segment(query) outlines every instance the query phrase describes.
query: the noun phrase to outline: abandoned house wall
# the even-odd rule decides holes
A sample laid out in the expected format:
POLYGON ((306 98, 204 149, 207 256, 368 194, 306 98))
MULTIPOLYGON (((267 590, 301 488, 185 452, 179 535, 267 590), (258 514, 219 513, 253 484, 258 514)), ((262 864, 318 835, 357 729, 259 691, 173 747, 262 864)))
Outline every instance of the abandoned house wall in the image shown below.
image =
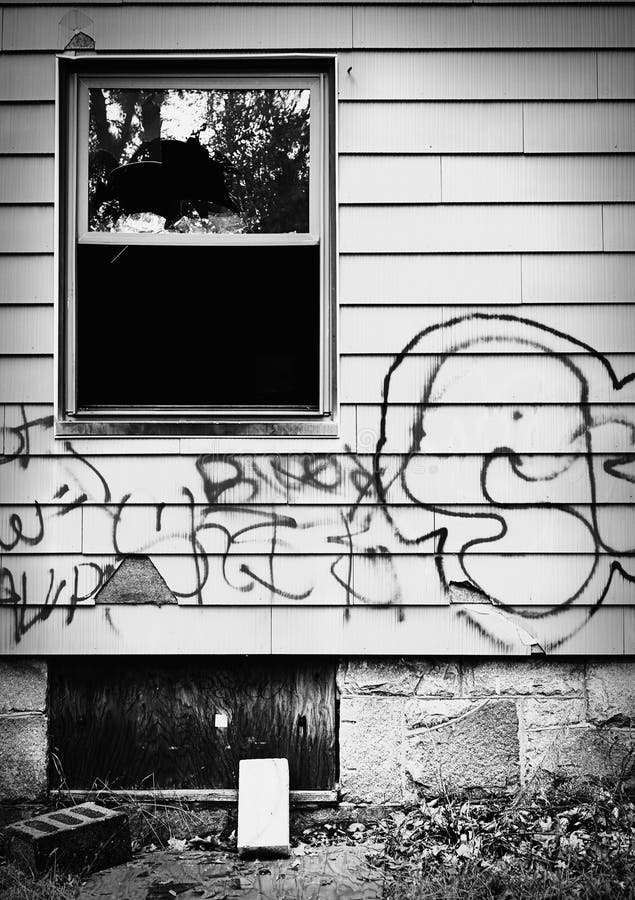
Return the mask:
POLYGON ((81 8, 26 2, 3 7, 0 64, 0 550, 0 649, 4 657, 0 726, 13 750, 0 789, 5 798, 42 792, 46 770, 45 657, 58 654, 326 654, 343 658, 340 765, 345 794, 354 799, 403 799, 428 778, 433 753, 445 754, 446 719, 466 746, 479 741, 485 727, 500 735, 492 771, 461 774, 508 790, 533 771, 559 727, 564 729, 562 758, 577 766, 581 747, 597 748, 607 734, 622 746, 625 718, 598 730, 613 715, 632 715, 631 664, 618 659, 635 653, 633 474, 635 430, 635 52, 635 7, 627 5, 245 3, 84 3, 81 8), (326 439, 140 438, 54 439, 54 54, 93 42, 97 53, 324 52, 337 54, 338 81, 340 437, 326 439), (448 657, 439 694, 435 669, 387 665, 389 687, 368 688, 359 657, 448 657), (392 765, 374 786, 363 758, 373 758, 362 733, 392 765), (494 655, 514 662, 478 662, 494 655))

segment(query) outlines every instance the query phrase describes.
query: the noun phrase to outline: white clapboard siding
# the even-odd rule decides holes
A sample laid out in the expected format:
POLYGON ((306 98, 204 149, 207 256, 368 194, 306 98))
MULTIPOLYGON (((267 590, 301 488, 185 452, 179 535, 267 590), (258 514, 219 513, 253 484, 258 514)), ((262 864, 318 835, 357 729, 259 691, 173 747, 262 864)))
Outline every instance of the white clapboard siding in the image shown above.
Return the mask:
POLYGON ((10 205, 0 207, 0 246, 4 252, 29 253, 44 253, 53 251, 53 206, 22 206, 10 205))
POLYGON ((435 156, 341 156, 339 160, 339 203, 437 203, 441 201, 441 167, 439 158, 435 156))
POLYGON ((5 354, 27 355, 32 354, 50 354, 53 350, 54 335, 53 324, 53 306, 38 306, 34 305, 20 306, 2 305, 0 309, 0 353, 5 354))
POLYGON ((0 203, 52 203, 54 198, 54 162, 53 157, 38 156, 33 157, 17 156, 0 157, 0 203))
POLYGON ((12 358, 0 358, 0 401, 7 403, 53 403, 53 359, 49 357, 14 357, 12 358))
POLYGON ((415 256, 379 255, 341 255, 340 260, 339 287, 340 303, 383 303, 400 304, 423 303, 451 304, 474 303, 519 303, 521 298, 521 271, 520 256, 511 254, 483 255, 430 255, 415 256))
MULTIPOLYGON (((39 509, 33 505, 27 506, 22 505, 0 506, 0 538, 3 544, 3 558, 10 556, 9 550, 22 554, 78 553, 82 551, 82 511, 80 507, 73 508, 69 506, 44 506, 39 509)), ((6 498, 2 497, 3 504, 6 498)))
POLYGON ((635 302, 635 254, 621 253, 599 254, 522 254, 522 299, 524 303, 556 303, 635 302))
POLYGON ((601 6, 587 8, 554 4, 548 5, 476 6, 450 8, 425 4, 417 4, 401 9, 398 14, 384 4, 353 6, 353 25, 356 48, 479 48, 610 47, 631 46, 634 23, 632 8, 601 6))
MULTIPOLYGON (((494 356, 457 354, 447 359, 436 375, 440 360, 439 356, 411 356, 403 361, 390 383, 389 403, 420 403, 434 377, 434 386, 428 402, 443 404, 484 404, 581 403, 583 385, 588 382, 590 403, 635 403, 635 381, 631 382, 618 391, 614 388, 604 367, 596 358, 588 356, 567 356, 568 366, 563 360, 545 355, 502 355, 494 356), (570 367, 579 371, 580 375, 574 374, 570 367)), ((383 400, 384 381, 395 356, 342 357, 341 399, 345 402, 377 404, 383 400)), ((605 357, 620 379, 635 373, 635 354, 605 357)))
POLYGON ((340 208, 340 247, 343 252, 438 252, 565 251, 597 251, 602 249, 602 210, 600 206, 584 205, 537 205, 454 206, 344 207, 340 208))
POLYGON ((117 565, 117 559, 114 555, 106 556, 89 556, 77 553, 42 553, 42 555, 5 553, 0 558, 0 564, 4 571, 4 589, 6 594, 8 584, 18 596, 20 603, 25 606, 41 606, 52 605, 55 600, 55 606, 94 606, 94 597, 117 565))
POLYGON ((596 53, 588 51, 514 51, 474 51, 373 52, 342 54, 339 88, 341 100, 512 100, 536 99, 563 100, 597 99, 596 53))
MULTIPOLYGON (((635 407, 624 405, 595 405, 590 407, 557 405, 443 406, 427 406, 423 415, 420 405, 392 405, 386 410, 384 433, 386 440, 383 450, 388 453, 406 453, 411 449, 413 441, 413 426, 421 419, 426 433, 422 448, 431 453, 487 453, 498 447, 509 447, 525 453, 585 452, 588 439, 593 453, 627 454, 633 451, 632 435, 635 430, 635 407)), ((358 406, 357 416, 358 424, 357 452, 363 454, 373 453, 381 434, 382 408, 378 406, 358 406)))
POLYGON ((554 306, 531 306, 525 303, 522 308, 501 306, 489 308, 485 306, 472 308, 467 306, 457 310, 448 308, 375 306, 364 310, 354 307, 341 309, 340 349, 343 354, 365 354, 399 352, 420 332, 431 329, 413 351, 419 353, 440 353, 444 352, 476 354, 507 353, 544 353, 546 349, 565 353, 580 350, 573 341, 581 342, 599 353, 627 353, 635 348, 635 322, 630 305, 587 305, 577 308, 554 306), (572 341, 552 334, 544 329, 550 329, 571 337, 572 341))
MULTIPOLYGON (((635 53, 627 51, 614 51, 612 52, 602 52, 598 54, 598 98, 603 99, 633 99, 635 95, 635 53)), ((633 46, 632 35, 631 36, 631 46, 633 46)))
POLYGON ((2 54, 0 58, 0 100, 4 101, 33 100, 45 100, 49 101, 54 99, 55 79, 55 58, 52 54, 48 55, 23 54, 17 55, 2 54))
POLYGON ((167 503, 188 504, 190 493, 197 504, 227 504, 285 503, 287 497, 286 474, 279 471, 281 457, 257 457, 229 455, 214 457, 173 457, 143 456, 79 457, 68 455, 54 457, 30 457, 26 469, 22 458, 17 458, 0 467, 0 495, 3 503, 12 504, 46 503, 75 505, 78 501, 102 504, 123 502, 129 504, 167 503))
POLYGON ((271 609, 267 607, 215 607, 208 610, 198 606, 182 607, 176 605, 152 606, 154 605, 114 605, 106 607, 75 607, 70 623, 68 619, 68 607, 22 610, 17 624, 15 610, 5 606, 0 606, 0 654, 49 656, 54 655, 129 654, 142 652, 171 655, 177 655, 183 652, 209 654, 267 654, 271 652, 271 609), (16 627, 20 638, 16 642, 16 627))
POLYGON ((608 251, 630 251, 635 250, 635 205, 611 205, 605 204, 603 208, 604 249, 608 251))
POLYGON ((0 303, 31 303, 52 302, 53 298, 54 275, 53 260, 52 254, 31 256, 23 255, 0 255, 0 303))
MULTIPOLYGON (((478 203, 507 202, 516 203, 630 201, 635 200, 635 156, 612 156, 482 156, 478 157, 456 156, 443 157, 441 161, 443 190, 441 199, 445 203, 478 203)), ((387 200, 397 202, 401 199, 396 196, 387 200)))
MULTIPOLYGON (((371 103, 347 102, 339 105, 339 150, 345 153, 494 153, 523 152, 522 103, 393 103, 383 102, 371 103)), ((632 143, 635 147, 635 121, 632 126, 632 143)))
POLYGON ((592 103, 554 103, 524 103, 524 153, 606 153, 635 151, 635 103, 600 102, 592 103))
POLYGON ((48 103, 25 103, 15 104, 5 103, 0 106, 0 153, 24 153, 28 154, 37 153, 54 153, 54 104, 48 103))
MULTIPOLYGON (((122 51, 145 50, 179 52, 193 50, 253 50, 335 48, 352 47, 352 25, 350 8, 343 6, 274 5, 270 6, 186 5, 158 6, 150 14, 147 6, 124 6, 120 5, 94 7, 90 13, 91 24, 84 27, 94 38, 100 51, 122 51)), ((48 50, 61 51, 73 35, 73 29, 60 24, 60 14, 56 7, 35 7, 9 7, 5 9, 3 47, 7 50, 48 50)))

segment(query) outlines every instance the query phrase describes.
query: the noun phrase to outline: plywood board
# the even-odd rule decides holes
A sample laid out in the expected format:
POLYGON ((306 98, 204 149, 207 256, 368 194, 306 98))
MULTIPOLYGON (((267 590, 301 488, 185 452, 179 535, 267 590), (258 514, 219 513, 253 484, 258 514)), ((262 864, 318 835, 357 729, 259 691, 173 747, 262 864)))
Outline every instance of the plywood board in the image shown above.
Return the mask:
POLYGON ((416 307, 373 306, 368 308, 348 307, 341 310, 340 350, 344 354, 366 354, 400 352, 417 333, 430 332, 413 352, 486 354, 505 353, 544 353, 547 348, 559 352, 579 352, 585 349, 579 342, 598 353, 627 353, 635 350, 635 318, 629 305, 586 305, 578 307, 536 306, 524 304, 521 311, 517 306, 475 307, 465 306, 458 310, 428 306, 416 307))
POLYGON ((0 400, 9 403, 53 403, 53 359, 49 357, 9 357, 0 359, 0 400))
MULTIPOLYGON (((614 388, 604 364, 593 356, 566 357, 566 361, 550 356, 531 355, 495 356, 457 354, 446 358, 440 368, 441 359, 437 356, 410 356, 399 366, 399 373, 392 378, 389 389, 389 402, 398 404, 420 402, 425 395, 429 403, 443 405, 486 404, 580 404, 587 384, 590 403, 635 403, 635 383, 631 381, 619 391, 614 388)), ((342 357, 341 365, 342 381, 341 389, 342 399, 350 403, 379 403, 383 399, 385 378, 394 360, 394 356, 342 357)), ((619 378, 627 377, 635 371, 635 355, 605 356, 606 361, 619 378)))
POLYGON ((54 198, 54 161, 52 157, 44 156, 5 156, 0 167, 0 203, 52 203, 54 198))
POLYGON ((524 153, 616 153, 633 152, 635 148, 635 104, 607 102, 585 103, 524 103, 524 153))
POLYGON ((20 306, 5 305, 0 306, 0 353, 20 355, 52 354, 54 337, 53 320, 53 306, 34 305, 20 306))
POLYGON ((452 8, 420 4, 405 7, 397 13, 385 5, 359 4, 353 8, 353 24, 356 48, 465 48, 550 47, 565 48, 630 46, 633 30, 633 9, 623 7, 601 6, 586 7, 552 4, 537 6, 523 5, 503 6, 499 5, 456 7, 452 8))
MULTIPOLYGON (((522 103, 393 103, 381 102, 373 103, 345 102, 338 105, 339 126, 338 139, 340 152, 351 153, 494 153, 523 152, 522 103)), ((635 122, 633 128, 633 144, 635 147, 635 122)))
POLYGON ((598 254, 523 254, 522 259, 522 298, 524 303, 582 303, 605 302, 635 302, 635 254, 622 253, 598 254))
MULTIPOLYGON (((141 50, 181 52, 190 50, 209 51, 212 44, 214 50, 254 50, 336 48, 352 46, 352 26, 350 10, 343 6, 316 7, 305 5, 254 6, 248 5, 161 5, 157 6, 150 20, 145 7, 116 5, 92 7, 82 28, 94 38, 99 51, 126 51, 141 50)), ((24 6, 5 9, 3 44, 4 50, 63 50, 73 35, 73 28, 63 22, 57 7, 31 7, 24 6)))
POLYGON ((53 256, 49 254, 35 255, 13 255, 0 255, 0 303, 48 303, 53 301, 54 283, 53 256))
POLYGON ((344 207, 340 208, 340 247, 343 252, 388 252, 433 253, 452 252, 585 251, 602 249, 602 212, 599 206, 584 205, 478 206, 457 206, 344 207))
POLYGON ((388 51, 345 54, 340 60, 340 98, 347 100, 454 100, 595 99, 597 95, 596 53, 579 51, 494 51, 480 50, 444 52, 432 51, 420 52, 388 51))
POLYGON ((45 103, 23 103, 17 104, 5 103, 0 106, 0 152, 5 153, 25 154, 38 153, 54 153, 54 105, 50 102, 45 103))
MULTIPOLYGON (((50 101, 54 99, 55 72, 54 67, 55 59, 53 55, 24 54, 18 55, 11 55, 4 53, 0 58, 0 101, 50 101)), ((32 11, 37 16, 41 11, 36 8, 32 11)))
MULTIPOLYGON (((632 452, 635 426, 635 405, 593 405, 584 409, 579 405, 507 405, 494 406, 475 405, 447 406, 427 405, 422 419, 426 433, 425 446, 428 453, 488 453, 496 447, 508 447, 531 453, 584 452, 589 438, 593 452, 624 454, 632 452)), ((384 450, 389 453, 406 453, 412 446, 413 428, 422 415, 421 407, 414 405, 391 405, 385 413, 387 443, 384 450)), ((358 407, 358 453, 373 453, 381 432, 382 407, 377 405, 358 407)))
POLYGON ((0 206, 0 244, 5 252, 26 253, 38 253, 53 252, 53 206, 17 206, 0 206))
POLYGON ((341 255, 339 285, 340 301, 344 305, 350 303, 372 304, 376 303, 407 304, 519 303, 521 298, 521 271, 520 256, 512 254, 410 255, 360 255, 341 255))
POLYGON ((630 251, 635 250, 635 205, 623 204, 605 204, 603 208, 603 227, 604 249, 608 251, 630 251))
POLYGON ((350 156, 342 155, 339 160, 338 172, 339 182, 339 203, 435 203, 441 201, 441 169, 439 157, 433 156, 350 156))
POLYGON ((598 53, 598 97, 604 100, 609 99, 633 99, 635 95, 635 54, 632 50, 628 51, 615 51, 598 53))
POLYGON ((548 156, 544 157, 480 156, 447 156, 442 158, 443 203, 485 203, 504 202, 517 203, 631 201, 635 200, 635 157, 609 156, 548 156))

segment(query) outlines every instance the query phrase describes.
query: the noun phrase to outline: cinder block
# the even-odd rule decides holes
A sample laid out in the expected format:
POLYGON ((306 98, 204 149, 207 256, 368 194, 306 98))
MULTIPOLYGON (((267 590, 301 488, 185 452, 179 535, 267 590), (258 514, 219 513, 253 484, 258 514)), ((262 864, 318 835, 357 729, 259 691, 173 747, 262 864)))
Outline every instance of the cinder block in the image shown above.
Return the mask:
POLYGON ((120 864, 131 859, 131 845, 128 818, 125 813, 108 809, 92 803, 84 803, 71 808, 47 813, 9 826, 5 831, 7 858, 15 864, 36 874, 42 873, 53 865, 59 870, 89 872, 120 864))
POLYGON ((0 660, 0 713, 21 712, 44 712, 46 705, 47 675, 47 666, 44 660, 28 659, 12 659, 0 660))
POLYGON ((289 856, 290 851, 289 830, 289 772, 287 759, 255 759, 239 761, 238 828, 237 840, 239 855, 243 857, 280 856, 289 856))
POLYGON ((398 697, 390 698, 361 697, 357 698, 342 697, 340 704, 340 773, 342 788, 342 799, 349 803, 364 803, 382 805, 403 803, 403 779, 402 752, 404 725, 404 700, 398 697))
POLYGON ((14 802, 37 799, 45 794, 47 783, 47 720, 42 714, 16 714, 14 715, 0 715, 0 800, 14 802))

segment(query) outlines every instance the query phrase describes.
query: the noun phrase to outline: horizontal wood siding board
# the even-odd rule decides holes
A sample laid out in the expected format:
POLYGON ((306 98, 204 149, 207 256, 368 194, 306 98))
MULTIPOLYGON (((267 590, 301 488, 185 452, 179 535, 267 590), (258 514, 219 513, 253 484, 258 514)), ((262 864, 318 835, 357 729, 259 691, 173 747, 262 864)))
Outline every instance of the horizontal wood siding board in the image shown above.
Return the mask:
POLYGON ((424 4, 402 8, 398 15, 384 3, 380 5, 357 5, 353 7, 353 24, 356 48, 522 48, 607 47, 632 46, 634 21, 633 9, 628 7, 563 5, 556 3, 538 6, 529 4, 470 6, 450 8, 424 4))
POLYGON ((520 311, 517 306, 463 306, 459 309, 431 306, 394 307, 374 305, 368 308, 346 307, 341 310, 340 350, 342 354, 381 354, 399 352, 419 333, 428 332, 412 353, 457 353, 493 355, 499 353, 524 355, 552 351, 567 354, 592 351, 599 353, 630 353, 634 350, 633 314, 628 304, 570 306, 550 305, 533 306, 527 303, 520 311))
POLYGON ((339 203, 437 203, 441 201, 441 169, 439 157, 433 156, 372 156, 341 156, 339 160, 339 203))
POLYGON ((340 97, 345 100, 528 100, 533 99, 556 100, 597 99, 597 70, 595 53, 588 51, 479 51, 372 52, 344 54, 340 59, 340 97))
POLYGON ((52 403, 54 390, 53 378, 54 374, 52 357, 13 357, 0 358, 0 402, 9 403, 52 403))
POLYGON ((8 205, 0 207, 0 245, 5 253, 47 253, 53 251, 53 206, 28 206, 8 205))
MULTIPOLYGON (((345 6, 273 5, 208 5, 157 6, 149 19, 149 7, 133 5, 95 6, 85 18, 83 28, 95 41, 99 51, 166 51, 170 52, 240 50, 264 50, 284 49, 293 50, 352 47, 352 24, 350 8, 345 6)), ((72 38, 74 19, 61 20, 57 7, 23 7, 5 8, 3 46, 6 51, 48 50, 61 51, 72 38)))
MULTIPOLYGON (((560 453, 564 450, 583 452, 586 448, 586 438, 590 431, 592 453, 627 454, 632 452, 632 431, 635 426, 635 406, 602 404, 582 406, 516 404, 437 406, 428 404, 423 414, 419 404, 391 404, 385 415, 385 453, 407 453, 412 447, 414 425, 423 416, 426 429, 426 437, 421 449, 428 453, 469 454, 487 453, 498 447, 509 447, 523 453, 560 453)), ((361 454, 374 452, 381 433, 382 407, 378 405, 358 406, 357 415, 358 430, 357 449, 361 454)))
MULTIPOLYGON (((346 102, 338 106, 340 153, 519 153, 523 151, 522 103, 468 103, 378 102, 374 103, 346 102)), ((635 123, 632 142, 635 147, 635 123)))
POLYGON ((49 254, 28 255, 24 254, 18 255, 0 255, 0 303, 14 304, 19 303, 49 303, 53 301, 54 276, 53 255, 49 254))
POLYGON ((396 606, 379 609, 364 607, 274 607, 226 608, 121 606, 76 609, 70 625, 67 621, 68 612, 65 608, 47 610, 46 622, 38 621, 36 609, 31 618, 26 615, 24 626, 31 625, 16 641, 14 610, 0 606, 0 652, 9 655, 66 655, 146 653, 164 654, 197 653, 202 655, 253 654, 374 655, 530 655, 533 640, 549 653, 561 655, 625 654, 624 607, 600 608, 593 617, 592 627, 586 628, 591 610, 576 607, 563 610, 554 616, 548 606, 542 619, 526 620, 519 609, 513 614, 478 604, 459 604, 439 607, 396 606), (516 624, 523 624, 522 640, 516 624))
MULTIPOLYGON (((598 98, 603 99, 633 99, 635 95, 635 54, 632 50, 621 52, 602 52, 598 54, 598 98)), ((631 48, 633 43, 631 33, 631 48)))
POLYGON ((607 251, 630 251, 635 250, 635 207, 627 204, 603 204, 603 224, 604 246, 607 251))
POLYGON ((42 156, 6 156, 0 159, 0 203, 52 203, 54 198, 54 161, 52 157, 42 156))
POLYGON ((44 103, 0 103, 0 153, 26 154, 47 153, 54 153, 54 105, 50 102, 44 103))
POLYGON ((635 151, 635 104, 622 102, 570 103, 524 103, 523 133, 525 153, 619 153, 635 151))
POLYGON ((54 340, 53 325, 53 306, 28 305, 24 306, 6 305, 0 306, 0 353, 5 354, 24 355, 47 354, 52 353, 54 340))
POLYGON ((616 302, 635 303, 635 253, 606 253, 600 254, 522 254, 522 299, 524 303, 571 303, 616 302))
MULTIPOLYGON (((341 207, 340 212, 340 247, 343 252, 477 252, 602 251, 602 208, 595 205, 552 205, 502 206, 443 206, 421 207, 413 206, 383 207, 371 206, 341 207)), ((630 249, 630 247, 615 247, 612 249, 630 249)))
MULTIPOLYGON (((3 53, 0 57, 0 101, 50 101, 54 100, 55 78, 55 59, 53 55, 19 54, 13 54, 3 53)), ((4 12, 6 18, 6 8, 4 12)))

